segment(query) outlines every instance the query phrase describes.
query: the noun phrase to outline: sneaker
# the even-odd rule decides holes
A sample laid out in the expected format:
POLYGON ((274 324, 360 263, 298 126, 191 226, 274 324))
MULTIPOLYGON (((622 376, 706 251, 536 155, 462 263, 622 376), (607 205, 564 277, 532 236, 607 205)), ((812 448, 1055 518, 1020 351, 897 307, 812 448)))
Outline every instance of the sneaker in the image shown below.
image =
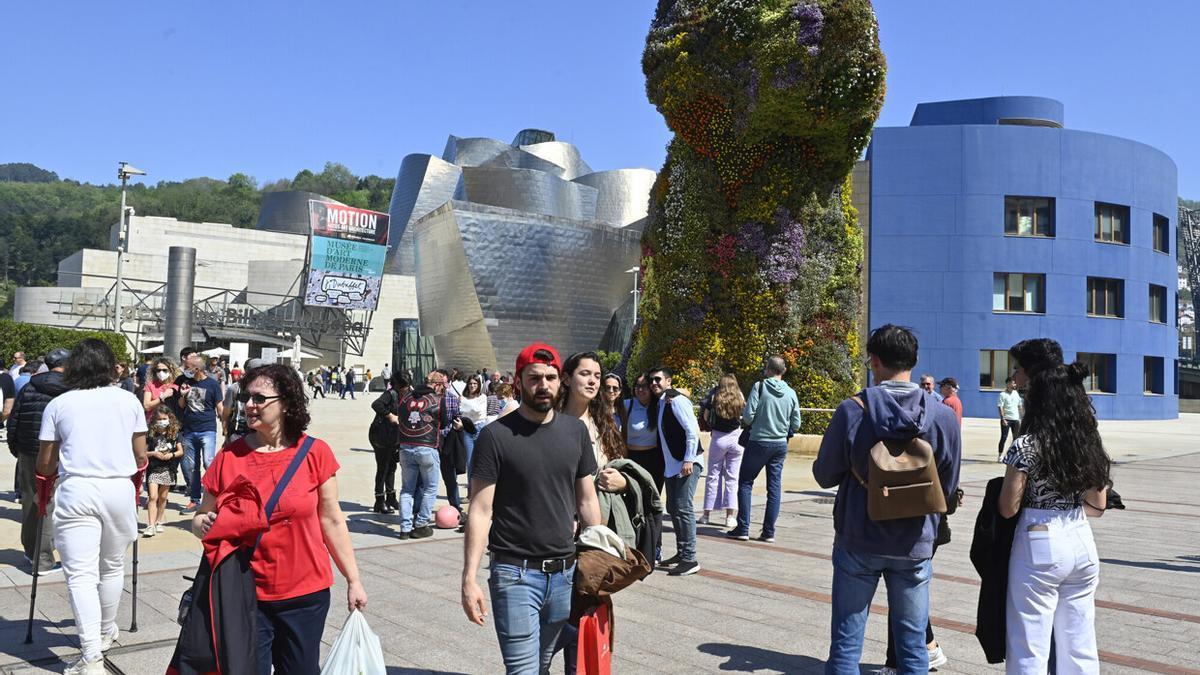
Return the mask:
POLYGON ((192 514, 196 513, 198 507, 197 503, 193 501, 189 501, 189 503, 179 512, 182 514, 192 514))
POLYGON ((676 565, 680 563, 680 555, 676 554, 668 558, 661 561, 656 565, 659 567, 671 567, 676 565))
POLYGON ((107 652, 112 646, 114 642, 118 639, 120 632, 118 627, 114 626, 111 634, 102 634, 101 639, 101 652, 107 652))
POLYGON ((684 576, 694 574, 701 570, 698 561, 682 561, 669 572, 669 576, 684 576))
POLYGON ((767 536, 764 532, 755 538, 758 541, 766 543, 771 543, 771 544, 775 543, 775 536, 767 536))
POLYGON ((88 661, 81 655, 79 659, 66 668, 63 672, 64 675, 103 675, 107 672, 102 657, 92 661, 88 661))
POLYGON ((164 526, 162 522, 158 522, 155 527, 155 532, 160 533, 164 532, 164 526))
POLYGON ((739 541, 748 541, 749 537, 748 533, 740 533, 737 529, 733 529, 726 533, 727 538, 735 539, 739 541))
POLYGON ((404 540, 410 539, 412 535, 412 531, 401 531, 398 536, 399 539, 404 540))
POLYGON ((432 537, 433 533, 433 528, 427 524, 426 526, 418 527, 413 530, 411 534, 411 539, 419 539, 432 537))
POLYGON ((898 675, 898 672, 894 667, 885 666, 871 672, 875 675, 898 675))
POLYGON ((725 527, 731 530, 736 528, 738 523, 736 516, 727 516, 725 522, 725 527))
POLYGON ((711 524, 711 520, 709 515, 703 515, 697 520, 697 524, 711 524))
MULTIPOLYGON (((45 576, 62 572, 62 565, 58 562, 43 562, 40 566, 38 573, 39 577, 45 577, 45 576)), ((29 572, 31 576, 33 572, 33 566, 31 562, 29 565, 29 572)))
POLYGON ((940 645, 928 650, 928 659, 930 668, 934 668, 945 665, 949 662, 940 645))
POLYGON ((151 538, 155 535, 156 531, 153 526, 147 526, 142 533, 143 538, 151 538))

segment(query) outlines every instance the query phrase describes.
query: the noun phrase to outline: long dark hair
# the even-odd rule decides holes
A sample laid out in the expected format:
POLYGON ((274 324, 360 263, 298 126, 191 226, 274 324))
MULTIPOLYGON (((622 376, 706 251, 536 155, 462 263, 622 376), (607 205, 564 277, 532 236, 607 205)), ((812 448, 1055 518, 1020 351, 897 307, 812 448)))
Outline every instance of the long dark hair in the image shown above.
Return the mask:
POLYGON ((112 385, 116 380, 116 358, 111 348, 104 342, 95 338, 88 338, 77 344, 71 351, 64 365, 64 384, 71 389, 93 389, 112 385))
POLYGON ((1061 345, 1047 337, 1020 341, 1009 350, 1010 355, 1024 371, 1028 379, 1023 432, 1034 438, 1041 461, 1042 475, 1057 492, 1068 495, 1107 486, 1110 482, 1111 460, 1103 447, 1093 405, 1082 383, 1089 374, 1088 367, 1077 361, 1064 366, 1061 345))
MULTIPOLYGON (((614 419, 612 407, 605 396, 601 388, 588 404, 587 408, 590 417, 598 432, 601 449, 605 457, 610 461, 628 456, 626 445, 614 419)), ((593 352, 582 352, 571 355, 564 364, 563 373, 568 379, 585 359, 594 361, 600 369, 600 384, 604 382, 606 375, 604 367, 597 354, 593 352)), ((558 411, 565 410, 571 395, 570 385, 562 387, 557 406, 558 411)))
POLYGON ((299 439, 311 421, 307 408, 308 399, 299 376, 289 367, 277 363, 262 366, 249 371, 240 383, 241 391, 240 396, 249 398, 249 385, 259 379, 265 379, 272 382, 281 402, 286 408, 282 424, 285 438, 293 443, 299 439))

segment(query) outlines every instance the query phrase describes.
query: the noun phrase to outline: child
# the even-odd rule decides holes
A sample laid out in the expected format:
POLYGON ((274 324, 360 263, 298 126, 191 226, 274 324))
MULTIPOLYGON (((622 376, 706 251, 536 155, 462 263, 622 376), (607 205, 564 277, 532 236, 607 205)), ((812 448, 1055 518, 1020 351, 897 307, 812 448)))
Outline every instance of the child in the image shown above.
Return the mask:
POLYGON ((151 537, 163 531, 162 518, 165 512, 170 488, 175 482, 176 469, 184 452, 183 444, 179 441, 180 425, 174 414, 165 406, 161 406, 154 412, 147 437, 148 453, 147 481, 149 494, 147 505, 148 515, 148 524, 143 533, 143 537, 151 537))

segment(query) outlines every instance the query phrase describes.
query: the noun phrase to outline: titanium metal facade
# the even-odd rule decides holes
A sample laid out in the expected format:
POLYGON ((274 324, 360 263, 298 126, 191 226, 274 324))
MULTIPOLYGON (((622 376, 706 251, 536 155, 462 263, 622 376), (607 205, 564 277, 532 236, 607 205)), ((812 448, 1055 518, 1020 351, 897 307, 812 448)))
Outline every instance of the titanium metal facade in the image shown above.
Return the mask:
MULTIPOLYGON (((625 271, 639 262, 641 233, 656 172, 644 168, 593 172, 573 145, 556 141, 552 132, 529 129, 519 132, 511 145, 494 139, 450 137, 442 157, 409 154, 402 163, 390 207, 392 240, 400 243, 389 252, 388 271, 415 274, 422 335, 433 338, 438 362, 461 367, 509 368, 521 347, 533 340, 547 340, 565 353, 597 348, 616 312, 630 294, 632 279, 625 271)), ((606 336, 607 342, 627 343, 627 336, 606 336)))
POLYGON ((1179 408, 1174 375, 1177 350, 1176 287, 1177 168, 1171 158, 1153 147, 1122 138, 1063 128, 1063 105, 1056 100, 1032 97, 1004 97, 920 104, 909 127, 875 128, 869 150, 869 322, 872 328, 889 322, 913 327, 921 344, 916 372, 957 378, 966 415, 995 418, 1008 363, 1000 355, 1020 339, 1049 336, 1061 343, 1066 359, 1089 359, 1098 366, 1091 396, 1099 417, 1113 419, 1164 419, 1177 417, 1179 408), (1123 241, 1104 236, 1101 217, 1123 212, 1123 241), (1024 202, 1040 204, 1034 229, 1024 230, 1024 202))

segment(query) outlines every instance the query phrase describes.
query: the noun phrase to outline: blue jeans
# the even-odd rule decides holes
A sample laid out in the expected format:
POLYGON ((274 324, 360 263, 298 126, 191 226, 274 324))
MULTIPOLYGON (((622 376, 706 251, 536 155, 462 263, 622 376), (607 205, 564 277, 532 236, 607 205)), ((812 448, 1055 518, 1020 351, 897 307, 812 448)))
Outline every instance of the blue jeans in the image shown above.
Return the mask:
POLYGON ((436 501, 440 463, 437 450, 426 446, 400 445, 400 461, 402 472, 402 483, 400 499, 401 531, 408 532, 417 527, 424 527, 432 522, 432 506, 436 501), (414 519, 414 501, 416 510, 414 519))
POLYGON ((748 535, 750 528, 753 484, 765 467, 767 472, 767 504, 763 521, 762 534, 767 537, 774 537, 776 523, 780 510, 782 486, 782 473, 787 454, 787 441, 755 441, 751 440, 746 446, 739 473, 737 533, 748 535))
POLYGON ((666 477, 666 508, 671 517, 676 539, 677 552, 681 561, 692 562, 696 561, 696 521, 693 501, 697 485, 702 474, 701 465, 697 462, 692 462, 692 473, 688 476, 666 477))
POLYGON ((467 479, 469 484, 470 472, 472 459, 475 446, 482 428, 482 425, 476 427, 475 433, 463 432, 463 438, 466 454, 467 479))
POLYGON ((344 399, 347 393, 349 393, 352 400, 355 400, 354 391, 354 385, 350 383, 345 383, 342 387, 340 394, 340 398, 344 399))
POLYGON ((507 674, 523 674, 548 673, 559 635, 570 616, 573 581, 575 570, 574 565, 561 572, 545 573, 539 570, 492 562, 488 583, 496 631, 507 674))
POLYGON ((898 672, 903 673, 924 673, 928 671, 928 656, 925 631, 929 618, 929 584, 932 573, 932 559, 912 559, 850 552, 835 544, 832 557, 833 565, 831 640, 829 656, 825 668, 826 674, 858 673, 867 618, 880 576, 884 579, 887 590, 890 628, 896 647, 898 672))
POLYGON ((190 500, 198 504, 201 500, 202 494, 201 478, 203 471, 215 455, 216 449, 216 431, 211 431, 182 432, 178 438, 184 448, 184 453, 181 461, 183 474, 188 486, 188 493, 190 500))

